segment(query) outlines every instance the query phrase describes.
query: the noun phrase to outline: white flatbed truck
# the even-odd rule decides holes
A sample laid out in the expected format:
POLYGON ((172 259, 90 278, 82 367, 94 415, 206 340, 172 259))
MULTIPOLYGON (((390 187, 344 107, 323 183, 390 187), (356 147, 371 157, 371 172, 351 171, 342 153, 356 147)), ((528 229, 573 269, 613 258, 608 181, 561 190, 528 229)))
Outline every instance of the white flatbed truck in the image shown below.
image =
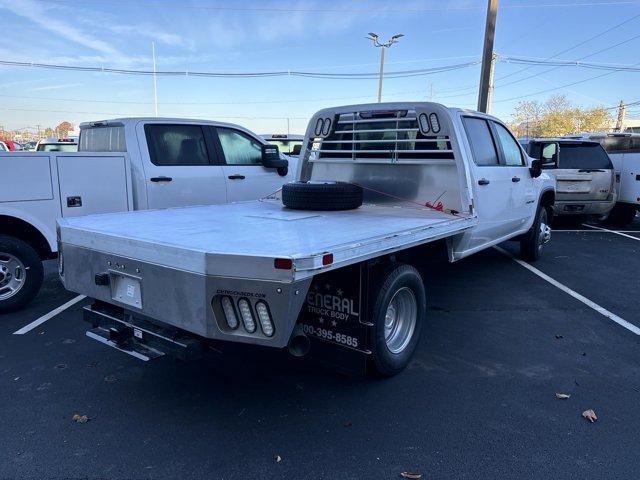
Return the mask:
POLYGON ((210 342, 237 342, 284 348, 299 356, 318 344, 351 352, 382 375, 393 375, 407 366, 427 317, 426 291, 416 266, 435 246, 443 248, 451 262, 511 238, 520 241, 524 258, 537 260, 550 234, 548 220, 554 200, 554 181, 541 171, 541 161, 530 159, 500 120, 477 112, 448 108, 436 103, 389 103, 347 106, 321 110, 309 121, 297 174, 298 181, 283 187, 282 194, 251 202, 98 215, 58 220, 61 277, 67 289, 95 298, 95 303, 85 308, 85 318, 92 324, 87 336, 145 360, 169 353, 185 359, 198 356, 210 342))

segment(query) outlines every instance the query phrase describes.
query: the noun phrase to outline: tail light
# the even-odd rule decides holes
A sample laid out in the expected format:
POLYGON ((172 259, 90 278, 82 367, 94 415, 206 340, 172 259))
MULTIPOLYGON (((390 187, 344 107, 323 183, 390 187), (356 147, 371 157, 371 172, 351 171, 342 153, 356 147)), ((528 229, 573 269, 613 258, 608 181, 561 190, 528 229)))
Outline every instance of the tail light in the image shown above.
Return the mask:
POLYGON ((245 298, 241 298, 238 302, 238 305, 242 319, 245 329, 249 333, 254 333, 256 330, 256 325, 251 308, 249 301, 245 298))
POLYGON ((273 322, 272 321, 268 306, 264 301, 258 301, 255 306, 256 311, 262 330, 265 335, 269 337, 273 336, 274 332, 273 322))

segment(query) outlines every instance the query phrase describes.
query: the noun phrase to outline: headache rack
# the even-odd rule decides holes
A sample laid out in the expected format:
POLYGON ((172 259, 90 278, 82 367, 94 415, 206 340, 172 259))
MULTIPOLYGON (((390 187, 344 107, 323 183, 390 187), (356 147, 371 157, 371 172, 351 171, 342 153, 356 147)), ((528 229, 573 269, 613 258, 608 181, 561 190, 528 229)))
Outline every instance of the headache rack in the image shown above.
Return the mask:
POLYGON ((413 163, 417 161, 429 161, 429 163, 452 163, 454 156, 449 136, 444 134, 440 119, 436 113, 419 112, 409 109, 407 110, 367 111, 337 114, 335 118, 321 120, 326 124, 319 126, 318 132, 328 134, 314 137, 311 147, 310 162, 352 161, 413 163))

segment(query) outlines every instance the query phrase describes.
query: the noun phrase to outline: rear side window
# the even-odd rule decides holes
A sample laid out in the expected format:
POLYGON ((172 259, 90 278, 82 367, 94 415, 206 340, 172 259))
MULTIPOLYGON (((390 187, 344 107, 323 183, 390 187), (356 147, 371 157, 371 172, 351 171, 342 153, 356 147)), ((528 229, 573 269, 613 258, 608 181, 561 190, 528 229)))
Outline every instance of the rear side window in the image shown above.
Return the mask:
POLYGON ((124 130, 124 126, 103 126, 97 127, 85 128, 81 130, 78 147, 78 151, 93 152, 125 152, 126 148, 124 130))
POLYGON ((629 150, 631 138, 629 137, 603 137, 600 141, 604 149, 608 152, 615 152, 622 153, 625 151, 629 150))
POLYGON ((209 156, 202 127, 198 125, 178 125, 156 124, 146 124, 145 133, 150 156, 152 163, 159 166, 186 166, 209 165, 209 156))
POLYGON ((479 166, 497 166, 499 163, 495 145, 488 123, 483 119, 469 117, 465 117, 464 122, 469 142, 472 150, 475 163, 479 166))
POLYGON ((604 149, 598 143, 566 144, 561 143, 560 148, 558 164, 558 168, 563 169, 613 169, 612 163, 604 149))
POLYGON ((57 144, 42 144, 38 145, 37 150, 38 151, 50 152, 54 151, 69 152, 74 152, 78 151, 78 145, 74 143, 61 143, 57 144))

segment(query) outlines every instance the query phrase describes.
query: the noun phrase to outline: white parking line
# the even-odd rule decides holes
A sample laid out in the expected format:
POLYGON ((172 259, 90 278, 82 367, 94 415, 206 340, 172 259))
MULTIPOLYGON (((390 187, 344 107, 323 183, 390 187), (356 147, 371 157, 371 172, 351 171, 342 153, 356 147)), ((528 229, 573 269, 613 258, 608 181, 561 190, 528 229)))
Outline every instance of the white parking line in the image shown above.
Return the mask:
POLYGON ((15 335, 22 335, 32 330, 65 310, 86 298, 86 295, 79 295, 48 313, 42 316, 36 320, 21 328, 13 333, 15 335))
POLYGON ((640 336, 640 328, 632 324, 592 301, 549 276, 544 273, 523 260, 517 258, 513 255, 500 247, 496 246, 494 248, 503 254, 509 257, 522 266, 547 282, 571 296, 606 317, 635 334, 640 336))
POLYGON ((619 235, 628 238, 638 241, 640 241, 640 238, 629 235, 620 231, 611 230, 604 228, 586 224, 582 224, 585 226, 599 231, 603 231, 619 235))

